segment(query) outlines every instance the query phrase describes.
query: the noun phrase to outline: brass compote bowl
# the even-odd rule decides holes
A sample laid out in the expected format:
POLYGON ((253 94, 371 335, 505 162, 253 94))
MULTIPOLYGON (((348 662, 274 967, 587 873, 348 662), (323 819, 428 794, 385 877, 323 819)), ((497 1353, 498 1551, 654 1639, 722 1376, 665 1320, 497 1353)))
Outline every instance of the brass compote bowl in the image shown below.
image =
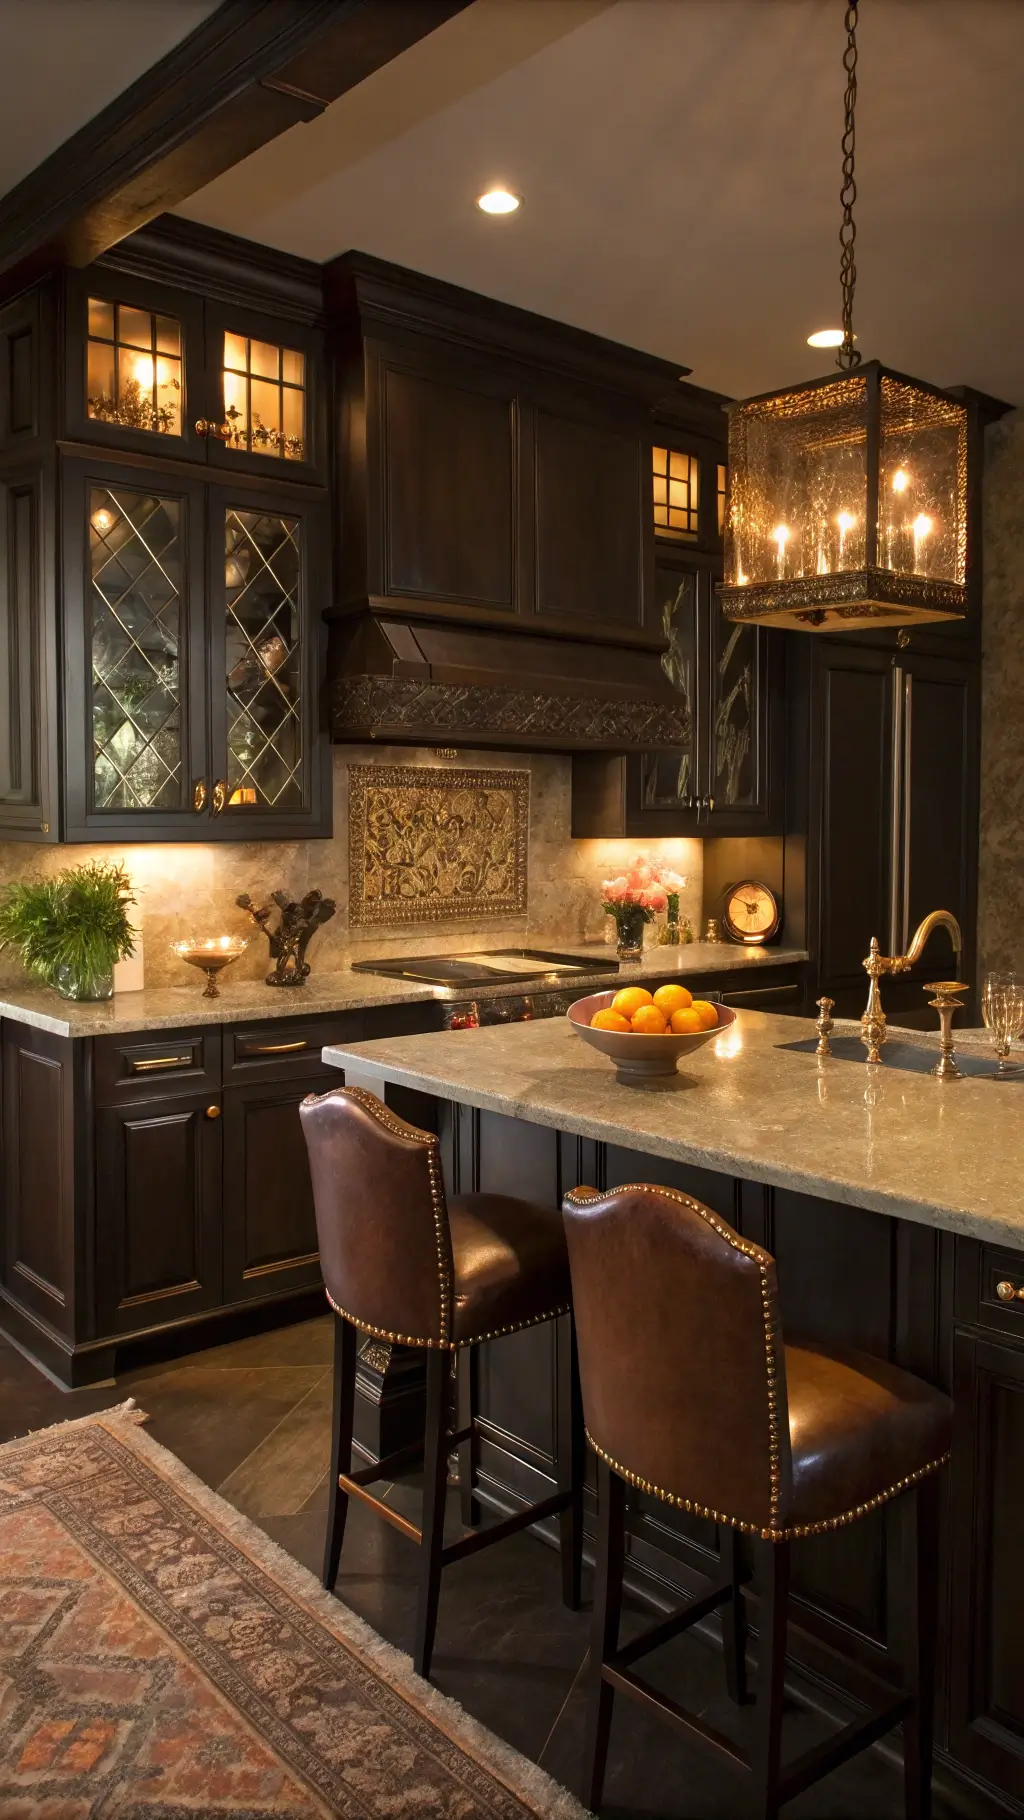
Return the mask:
POLYGON ((171 944, 172 951, 182 960, 206 973, 207 984, 202 996, 207 999, 220 996, 216 976, 226 967, 241 956, 248 946, 248 937, 235 935, 226 935, 215 938, 177 940, 171 944))

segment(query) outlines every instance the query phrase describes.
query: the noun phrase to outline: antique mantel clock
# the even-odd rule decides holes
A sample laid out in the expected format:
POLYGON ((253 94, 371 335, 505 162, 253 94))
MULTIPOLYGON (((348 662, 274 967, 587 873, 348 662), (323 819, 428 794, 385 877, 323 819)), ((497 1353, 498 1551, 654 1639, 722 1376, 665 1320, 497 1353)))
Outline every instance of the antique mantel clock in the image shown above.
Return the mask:
POLYGON ((733 941, 746 945, 760 945, 770 940, 777 933, 781 919, 781 907, 774 893, 762 883, 748 879, 728 888, 725 895, 723 918, 725 932, 733 941))

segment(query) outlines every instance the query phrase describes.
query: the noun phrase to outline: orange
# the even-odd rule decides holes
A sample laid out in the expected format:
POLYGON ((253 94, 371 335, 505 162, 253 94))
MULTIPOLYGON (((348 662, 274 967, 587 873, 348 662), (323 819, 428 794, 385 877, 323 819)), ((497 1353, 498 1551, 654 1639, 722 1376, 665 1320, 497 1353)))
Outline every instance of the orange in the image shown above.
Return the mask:
POLYGON ((651 994, 645 987, 631 986, 618 990, 610 1008, 629 1020, 637 1010, 643 1006, 649 1006, 654 1002, 651 994))
POLYGON ((692 1004, 692 994, 684 987, 675 983, 667 983, 657 988, 653 996, 653 1002, 669 1020, 675 1011, 687 1008, 692 1004))
POLYGON ((711 1029, 716 1027, 719 1023, 717 1008, 710 1001, 694 1000, 691 1008, 701 1016, 701 1029, 711 1029))
POLYGON ((623 1033, 628 1033, 631 1027, 627 1019, 610 1007, 598 1012, 591 1018, 591 1027, 623 1033))
POLYGON ((701 1021, 700 1016, 695 1007, 684 1007, 674 1012, 671 1019, 671 1029, 674 1034, 692 1034, 700 1032, 704 1027, 701 1021))
POLYGON ((631 1020, 631 1028, 634 1033, 658 1035, 667 1032, 667 1022, 662 1012, 652 1002, 640 1006, 634 1013, 631 1020))

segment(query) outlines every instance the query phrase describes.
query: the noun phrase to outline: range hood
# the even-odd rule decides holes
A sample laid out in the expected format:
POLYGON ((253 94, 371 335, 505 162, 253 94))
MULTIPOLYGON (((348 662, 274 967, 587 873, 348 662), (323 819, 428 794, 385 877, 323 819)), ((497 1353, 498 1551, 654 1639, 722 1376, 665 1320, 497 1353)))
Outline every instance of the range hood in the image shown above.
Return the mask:
POLYGON ((334 338, 339 430, 338 593, 329 619, 328 686, 332 730, 336 740, 455 744, 545 750, 617 750, 680 746, 689 740, 689 713, 661 668, 665 639, 655 614, 651 444, 654 405, 681 386, 679 366, 354 252, 325 268, 325 300, 334 338))
POLYGON ((444 742, 535 750, 645 749, 686 745, 691 733, 686 703, 669 684, 656 653, 560 638, 552 639, 465 626, 398 620, 374 614, 359 617, 332 636, 334 655, 330 693, 331 722, 336 739, 418 744, 444 742))

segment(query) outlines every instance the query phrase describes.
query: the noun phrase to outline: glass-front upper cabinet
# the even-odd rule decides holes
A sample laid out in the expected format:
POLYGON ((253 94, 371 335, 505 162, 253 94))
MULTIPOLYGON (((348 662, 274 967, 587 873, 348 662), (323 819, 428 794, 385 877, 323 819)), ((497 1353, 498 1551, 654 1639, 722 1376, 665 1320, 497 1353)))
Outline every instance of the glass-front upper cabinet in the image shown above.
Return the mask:
POLYGON ((330 832, 329 743, 320 724, 320 595, 327 569, 322 508, 258 493, 236 498, 201 482, 155 479, 152 471, 98 458, 64 461, 62 475, 66 615, 64 665, 66 838, 96 840, 277 838, 289 832, 330 832))
POLYGON ((699 600, 706 578, 695 568, 680 569, 659 563, 654 574, 661 633, 668 641, 668 648, 661 657, 662 667, 677 694, 683 699, 690 713, 690 737, 685 747, 642 754, 641 760, 641 793, 644 810, 674 812, 696 810, 699 788, 699 739, 703 715, 698 682, 699 636, 699 600))
POLYGON ((230 469, 307 479, 322 467, 321 335, 307 326, 201 300, 186 292, 95 267, 68 277, 68 387, 64 413, 70 437, 123 449, 202 461, 230 469))
POLYGON ((323 756, 330 751, 321 735, 319 676, 322 628, 314 603, 329 565, 320 511, 294 505, 272 495, 237 497, 220 488, 210 490, 209 519, 210 546, 211 812, 235 839, 275 831, 322 816, 323 756))

